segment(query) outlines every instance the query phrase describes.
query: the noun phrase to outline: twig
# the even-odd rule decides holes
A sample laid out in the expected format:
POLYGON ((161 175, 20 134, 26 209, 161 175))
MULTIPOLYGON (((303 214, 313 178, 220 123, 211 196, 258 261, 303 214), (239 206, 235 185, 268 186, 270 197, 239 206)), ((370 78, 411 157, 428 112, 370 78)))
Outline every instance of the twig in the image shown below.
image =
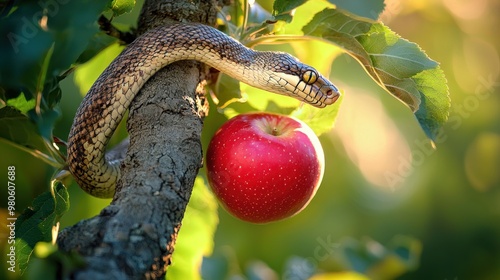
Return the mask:
POLYGON ((136 39, 136 35, 134 31, 130 32, 124 32, 118 29, 114 26, 112 25, 111 20, 107 19, 104 15, 101 15, 98 20, 98 23, 100 27, 100 29, 110 36, 117 38, 121 41, 126 44, 128 44, 132 42, 136 39))

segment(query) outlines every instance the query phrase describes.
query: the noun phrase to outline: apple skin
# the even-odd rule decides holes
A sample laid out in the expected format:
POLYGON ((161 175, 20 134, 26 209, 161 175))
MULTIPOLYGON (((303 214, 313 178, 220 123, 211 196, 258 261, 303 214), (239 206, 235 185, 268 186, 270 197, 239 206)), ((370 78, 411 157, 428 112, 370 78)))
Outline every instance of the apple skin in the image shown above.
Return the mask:
POLYGON ((239 114, 227 122, 216 132, 209 145, 206 162, 208 182, 220 202, 229 213, 245 221, 256 223, 266 223, 276 221, 290 217, 300 212, 310 201, 314 196, 321 182, 324 171, 324 152, 316 135, 306 124, 299 120, 286 116, 267 113, 239 114))

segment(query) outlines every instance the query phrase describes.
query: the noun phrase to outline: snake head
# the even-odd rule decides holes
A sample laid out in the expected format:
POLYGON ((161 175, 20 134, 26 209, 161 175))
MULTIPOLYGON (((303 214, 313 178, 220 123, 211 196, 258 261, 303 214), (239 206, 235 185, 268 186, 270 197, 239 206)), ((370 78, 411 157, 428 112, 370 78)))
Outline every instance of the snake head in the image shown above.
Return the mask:
POLYGON ((316 106, 319 105, 318 107, 322 107, 333 104, 340 97, 340 93, 337 87, 313 68, 309 66, 303 64, 303 68, 301 70, 300 80, 295 90, 296 94, 297 94, 303 97, 304 101, 316 106))
POLYGON ((267 80, 268 86, 271 85, 275 93, 287 95, 317 107, 324 107, 333 104, 340 97, 340 93, 337 87, 331 82, 323 76, 314 68, 301 62, 296 58, 286 53, 270 52, 271 56, 266 58, 273 62, 267 63, 268 74, 269 76, 267 80))

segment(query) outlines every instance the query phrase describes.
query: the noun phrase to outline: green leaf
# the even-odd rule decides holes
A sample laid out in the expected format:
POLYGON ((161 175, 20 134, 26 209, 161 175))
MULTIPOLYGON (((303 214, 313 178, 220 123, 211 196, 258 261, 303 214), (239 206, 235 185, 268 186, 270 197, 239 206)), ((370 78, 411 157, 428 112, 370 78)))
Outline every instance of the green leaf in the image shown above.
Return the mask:
POLYGON ((35 125, 28 117, 12 107, 5 107, 0 109, 0 138, 7 140, 30 149, 44 151, 46 147, 43 138, 37 133, 37 129, 35 125))
POLYGON ((384 72, 398 79, 409 78, 424 70, 435 68, 439 64, 427 57, 425 53, 421 50, 417 44, 408 41, 402 38, 393 32, 387 27, 379 23, 372 25, 367 34, 360 35, 357 39, 371 58, 374 68, 380 72, 384 72))
POLYGON ((54 240, 56 236, 52 236, 58 231, 54 231, 54 227, 58 227, 58 223, 63 214, 69 209, 69 197, 66 189, 61 183, 56 183, 53 189, 42 194, 36 198, 33 202, 32 208, 28 208, 17 218, 16 225, 16 243, 17 259, 20 271, 25 271, 36 244, 41 241, 50 242, 54 240))
POLYGON ((294 35, 303 35, 302 28, 306 25, 312 20, 313 16, 327 8, 335 8, 335 5, 331 4, 326 1, 307 1, 302 5, 297 7, 295 13, 296 16, 294 17, 292 22, 290 22, 283 26, 284 31, 285 29, 285 34, 294 35))
POLYGON ((365 238, 360 241, 352 239, 346 239, 340 243, 339 256, 342 260, 342 262, 347 264, 349 269, 367 275, 371 279, 394 279, 406 272, 413 270, 417 268, 421 253, 421 245, 419 241, 413 238, 404 236, 395 236, 386 247, 379 243, 369 238, 365 238))
POLYGON ((434 139, 439 128, 446 122, 450 105, 448 90, 444 76, 437 63, 429 58, 416 44, 403 39, 381 23, 349 15, 334 9, 325 9, 315 15, 311 21, 303 28, 304 35, 319 38, 342 47, 345 51, 360 62, 372 78, 391 94, 409 106, 416 115, 417 119, 429 138, 434 139))
POLYGON ((438 68, 423 71, 412 78, 415 83, 418 91, 422 93, 422 99, 421 104, 418 110, 415 114, 424 131, 429 138, 433 139, 437 135, 442 126, 447 120, 450 108, 451 107, 449 95, 442 94, 449 91, 442 69, 438 68))
POLYGON ((242 95, 240 88, 240 82, 237 80, 225 74, 220 73, 214 88, 215 96, 214 100, 216 104, 219 108, 223 108, 230 104, 234 102, 242 101, 247 100, 242 95))
POLYGON ((274 13, 279 14, 289 12, 301 5, 305 3, 308 0, 276 0, 273 5, 273 9, 274 13))
POLYGON ((174 260, 168 270, 168 278, 175 279, 201 279, 201 266, 203 257, 211 254, 213 249, 213 237, 218 223, 217 202, 215 198, 208 188, 203 178, 198 176, 195 181, 193 192, 187 207, 180 231, 176 243, 176 248, 172 258, 174 260))
POLYGON ((95 21, 106 5, 104 1, 68 1, 64 2, 52 1, 47 2, 23 1, 7 16, 0 20, 0 36, 8 40, 0 40, 0 82, 3 86, 14 89, 25 88, 32 93, 36 93, 42 90, 38 85, 42 85, 56 77, 69 68, 86 47, 89 40, 99 30, 95 21))
POLYGON ((37 126, 24 114, 12 107, 5 107, 0 109, 0 141, 6 142, 8 144, 26 152, 54 167, 61 168, 65 165, 65 159, 53 145, 51 139, 44 139, 38 132, 37 126))
POLYGON ((57 106, 62 95, 58 83, 66 74, 68 70, 85 49, 90 38, 99 31, 96 20, 105 7, 106 3, 102 1, 81 0, 83 1, 17 1, 11 11, 7 16, 0 18, 0 36, 7 40, 0 40, 0 84, 11 97, 18 97, 22 92, 28 102, 35 98, 35 106, 26 113, 36 125, 40 134, 44 137, 46 142, 51 142, 53 127, 60 114, 57 106))
POLYGON ((376 20, 381 14, 385 7, 384 0, 327 0, 329 2, 336 5, 340 9, 348 11, 353 14, 355 14, 359 16, 368 18, 376 20))
POLYGON ((60 109, 57 106, 52 109, 48 109, 41 111, 39 114, 36 109, 33 109, 28 112, 28 116, 35 122, 38 131, 42 137, 48 141, 51 141, 53 137, 52 134, 53 129, 56 122, 60 117, 61 115, 60 109))
POLYGON ((50 34, 42 29, 36 22, 37 18, 33 19, 33 15, 41 8, 36 6, 36 1, 29 3, 25 3, 17 8, 7 17, 0 19, 0 34, 2 38, 7 38, 7 40, 0 40, 0 52, 3 54, 0 57, 0 84, 5 87, 15 89, 21 92, 20 88, 27 88, 32 92, 36 92, 36 82, 40 72, 42 63, 47 52, 51 48, 53 41, 50 34))
POLYGON ((45 83, 43 93, 43 99, 45 102, 44 106, 48 109, 58 110, 58 108, 57 107, 62 97, 62 91, 60 87, 59 82, 65 78, 66 73, 61 76, 58 76, 53 78, 45 83))
POLYGON ((57 76, 63 71, 69 68, 77 59, 87 47, 90 40, 99 30, 96 20, 105 8, 105 1, 71 1, 66 5, 61 5, 60 12, 53 18, 53 29, 51 31, 54 35, 55 46, 54 53, 48 73, 52 76, 57 76))
POLYGON ((20 111, 21 113, 26 114, 29 110, 34 109, 35 105, 35 99, 27 100, 23 92, 21 92, 17 97, 9 99, 7 99, 6 105, 9 106, 13 107, 20 111))
POLYGON ((282 20, 286 22, 291 22, 293 18, 292 11, 299 6, 305 3, 308 0, 276 0, 273 5, 273 14, 276 20, 282 20))
POLYGON ((118 16, 122 14, 131 12, 134 7, 137 1, 133 0, 113 0, 109 2, 108 8, 112 10, 114 16, 118 16))
POLYGON ((302 121, 308 125, 315 133, 318 136, 331 130, 334 126, 335 120, 342 102, 344 94, 342 93, 341 97, 337 100, 335 104, 324 108, 318 108, 311 106, 301 106, 291 113, 290 115, 302 121))
POLYGON ((101 32, 94 35, 90 40, 87 47, 81 54, 75 63, 79 64, 85 63, 113 44, 118 42, 118 39, 101 32))

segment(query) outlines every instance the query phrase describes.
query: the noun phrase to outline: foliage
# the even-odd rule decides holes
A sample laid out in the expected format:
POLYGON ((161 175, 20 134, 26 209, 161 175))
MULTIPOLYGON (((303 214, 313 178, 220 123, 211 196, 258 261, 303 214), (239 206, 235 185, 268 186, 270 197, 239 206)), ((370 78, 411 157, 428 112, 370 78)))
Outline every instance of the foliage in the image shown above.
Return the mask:
POLYGON ((371 77, 393 95, 409 106, 415 113, 422 127, 429 137, 434 139, 439 128, 447 121, 450 104, 446 84, 446 80, 436 62, 427 57, 417 45, 401 38, 381 23, 354 18, 333 9, 326 9, 315 15, 311 22, 303 28, 304 35, 318 37, 333 43, 337 43, 360 62, 371 77))
POLYGON ((205 178, 198 176, 195 182, 192 196, 188 204, 183 221, 183 224, 176 242, 176 252, 182 253, 176 254, 172 264, 168 271, 168 277, 175 279, 200 279, 200 272, 203 256, 211 255, 213 248, 213 237, 218 223, 217 204, 215 199, 207 187, 205 178))
POLYGON ((137 1, 133 0, 113 0, 108 3, 108 7, 107 8, 111 10, 114 16, 118 16, 122 14, 131 12, 137 1))
POLYGON ((81 256, 74 252, 63 252, 57 249, 57 246, 47 242, 38 242, 35 246, 29 266, 26 270, 24 277, 25 279, 36 280, 69 278, 72 272, 77 269, 85 267, 85 263, 81 256))
POLYGON ((59 220, 69 208, 69 197, 65 187, 59 183, 56 182, 51 192, 46 192, 36 198, 33 202, 33 207, 26 209, 19 217, 16 222, 16 250, 19 269, 23 272, 27 267, 29 261, 36 244, 41 241, 50 242, 55 242, 59 228, 59 220))
MULTIPOLYGON (((368 238, 361 240, 357 240, 350 238, 346 238, 334 246, 327 248, 327 255, 331 254, 334 260, 348 269, 349 273, 320 273, 313 261, 306 258, 296 257, 290 258, 287 263, 282 274, 284 279, 303 279, 340 280, 357 279, 361 280, 366 279, 394 279, 400 276, 409 270, 413 270, 418 266, 421 250, 421 245, 417 240, 410 238, 401 236, 397 236, 390 241, 389 245, 385 247, 381 244, 368 238)), ((210 280, 214 279, 228 279, 242 277, 249 279, 270 279, 269 275, 272 270, 264 263, 255 262, 247 268, 245 272, 228 269, 233 266, 237 266, 229 254, 217 254, 203 261, 202 275, 204 279, 210 280)), ((324 256, 315 256, 321 258, 324 256)))
MULTIPOLYGON (((431 139, 435 138, 438 131, 446 122, 450 105, 446 80, 437 63, 429 58, 416 44, 403 39, 381 23, 365 18, 358 17, 339 10, 326 3, 321 4, 311 3, 303 6, 311 6, 312 9, 319 10, 307 24, 291 28, 271 22, 257 23, 254 28, 262 29, 265 25, 267 32, 261 31, 258 37, 252 37, 244 33, 240 39, 250 46, 266 43, 291 43, 296 41, 300 35, 302 40, 323 40, 330 44, 328 48, 339 47, 360 62, 371 77, 391 94, 406 104, 415 114, 422 128, 431 139), (270 34, 281 32, 291 36, 274 36, 270 34)), ((303 1, 275 1, 274 10, 275 19, 291 22, 294 17, 289 13, 305 3, 303 1)), ((331 61, 323 59, 322 63, 329 65, 331 61)), ((327 127, 332 128, 333 120, 327 127)), ((231 100, 239 98, 225 98, 231 100)), ((324 121, 326 118, 317 118, 324 121)), ((234 87, 232 82, 229 86, 234 87)))
MULTIPOLYGON (((111 58, 121 51, 116 39, 99 32, 96 21, 101 13, 110 13, 115 17, 132 11, 136 2, 132 0, 115 0, 107 2, 83 1, 22 2, 3 9, 0 20, 0 36, 9 39, 0 41, 0 142, 18 148, 58 170, 64 169, 65 159, 53 137, 53 131, 61 117, 61 97, 69 93, 61 91, 61 84, 72 76, 84 94, 111 58)), ((429 58, 416 44, 403 39, 380 22, 375 21, 384 8, 383 1, 355 1, 363 4, 361 8, 338 1, 275 0, 272 9, 266 9, 254 4, 251 9, 245 1, 236 1, 235 5, 223 11, 227 17, 221 17, 221 23, 227 32, 249 47, 272 50, 287 50, 328 76, 333 60, 342 53, 350 54, 362 65, 370 77, 386 91, 406 104, 412 111, 429 138, 433 138, 446 121, 450 107, 445 77, 437 63, 429 58), (304 48, 314 48, 314 52, 303 52, 304 48), (334 4, 349 11, 338 10, 334 4), (312 54, 322 53, 321 57, 312 54)), ((239 83, 221 74, 217 83, 212 89, 215 93, 214 101, 225 118, 248 111, 265 110, 294 116, 309 124, 319 136, 332 130, 342 100, 326 109, 313 108, 286 97, 273 95, 239 83)), ((195 192, 186 212, 186 220, 180 234, 171 274, 180 279, 193 279, 198 277, 199 261, 212 251, 214 233, 218 218, 214 198, 208 193, 201 177, 196 180, 195 192), (185 241, 197 239, 198 243, 185 241)), ((25 269, 37 241, 50 241, 53 236, 53 229, 69 206, 69 198, 62 183, 54 183, 54 191, 45 192, 33 201, 33 208, 27 210, 19 217, 17 230, 21 270, 25 269)), ((354 264, 363 253, 354 251, 344 254, 352 257, 347 263, 354 264)), ((400 273, 415 267, 400 261, 397 265, 400 273)), ((257 274, 262 266, 257 265, 247 275, 257 274)), ((333 276, 317 275, 317 279, 337 279, 333 276)), ((55 261, 66 258, 56 254, 55 261)), ((419 253, 412 251, 411 256, 418 257, 419 253)), ((205 134, 205 144, 210 134, 205 134)), ((67 265, 72 268, 76 261, 67 265)), ((366 271, 351 268, 361 273, 366 271)), ((410 251, 411 246, 402 247, 410 251)), ((359 245, 362 251, 365 245, 359 245)))

